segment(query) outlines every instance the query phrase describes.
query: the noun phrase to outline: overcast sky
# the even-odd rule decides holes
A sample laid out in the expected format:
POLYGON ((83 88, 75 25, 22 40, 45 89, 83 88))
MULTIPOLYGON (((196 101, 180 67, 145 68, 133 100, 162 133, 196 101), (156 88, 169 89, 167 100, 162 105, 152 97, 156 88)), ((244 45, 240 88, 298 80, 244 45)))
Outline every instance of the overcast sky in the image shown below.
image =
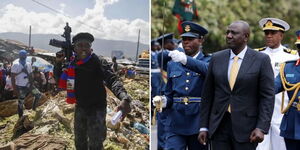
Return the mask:
POLYGON ((136 42, 138 37, 138 30, 141 29, 141 34, 140 41, 143 43, 148 44, 149 38, 149 0, 1 0, 0 7, 0 32, 17 32, 28 33, 29 25, 32 25, 32 34, 62 34, 66 21, 72 28, 72 35, 73 35, 79 32, 90 32, 97 38, 113 40, 122 40, 136 42), (47 8, 35 2, 36 1, 51 8, 47 8), (52 8, 60 12, 56 12, 50 9, 52 8))

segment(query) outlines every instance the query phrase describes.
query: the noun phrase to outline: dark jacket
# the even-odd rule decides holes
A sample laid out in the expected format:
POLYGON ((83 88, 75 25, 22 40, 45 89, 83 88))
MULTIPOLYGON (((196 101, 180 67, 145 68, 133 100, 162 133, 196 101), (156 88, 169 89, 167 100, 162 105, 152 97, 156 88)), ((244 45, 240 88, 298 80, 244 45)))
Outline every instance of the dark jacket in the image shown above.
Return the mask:
MULTIPOLYGON (((76 102, 78 107, 91 108, 106 108, 107 103, 106 100, 106 91, 105 86, 109 88, 118 98, 122 100, 124 99, 128 99, 127 93, 118 77, 111 68, 109 63, 103 58, 99 58, 94 54, 92 54, 91 58, 85 63, 81 65, 75 65, 75 92, 76 102)), ((56 67, 59 68, 61 67, 56 67)))
POLYGON ((200 115, 199 111, 201 103, 199 102, 193 102, 186 105, 185 103, 178 103, 177 98, 180 97, 191 97, 201 99, 201 92, 199 92, 203 87, 204 80, 207 72, 208 64, 210 57, 205 56, 201 51, 197 57, 198 58, 187 57, 187 64, 183 65, 179 62, 169 61, 167 71, 168 69, 168 79, 166 87, 165 94, 167 98, 167 107, 165 110, 167 114, 166 119, 165 125, 166 130, 176 134, 183 135, 191 135, 199 133, 200 120, 200 115))
POLYGON ((268 132, 273 111, 274 105, 274 77, 272 68, 269 57, 265 54, 260 53, 248 48, 246 52, 238 73, 238 75, 233 90, 231 91, 228 79, 228 68, 230 53, 229 49, 218 52, 213 55, 209 65, 208 71, 204 85, 202 96, 201 115, 201 128, 208 128, 209 132, 210 139, 219 126, 225 112, 226 112, 230 103, 231 109, 231 115, 233 134, 235 138, 238 142, 249 142, 251 132, 256 128, 262 129, 263 131, 268 132))

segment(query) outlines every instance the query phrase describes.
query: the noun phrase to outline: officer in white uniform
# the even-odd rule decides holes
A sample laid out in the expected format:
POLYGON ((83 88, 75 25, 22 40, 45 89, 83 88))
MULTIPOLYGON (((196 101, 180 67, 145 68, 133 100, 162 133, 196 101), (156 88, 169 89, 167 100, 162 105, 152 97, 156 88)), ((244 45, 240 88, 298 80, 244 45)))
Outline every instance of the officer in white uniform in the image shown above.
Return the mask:
MULTIPOLYGON (((262 27, 265 34, 265 41, 266 47, 255 49, 269 55, 273 69, 275 77, 278 75, 281 63, 291 60, 295 60, 299 58, 297 50, 292 50, 285 47, 281 45, 281 43, 285 31, 289 30, 290 27, 289 24, 282 20, 275 18, 264 18, 259 21, 259 25, 262 27)), ((263 142, 258 144, 257 150, 286 150, 284 139, 279 135, 280 131, 279 127, 283 116, 280 111, 280 109, 282 96, 281 92, 275 96, 275 104, 269 132, 264 138, 263 142)), ((285 92, 285 101, 288 102, 288 97, 285 92)))

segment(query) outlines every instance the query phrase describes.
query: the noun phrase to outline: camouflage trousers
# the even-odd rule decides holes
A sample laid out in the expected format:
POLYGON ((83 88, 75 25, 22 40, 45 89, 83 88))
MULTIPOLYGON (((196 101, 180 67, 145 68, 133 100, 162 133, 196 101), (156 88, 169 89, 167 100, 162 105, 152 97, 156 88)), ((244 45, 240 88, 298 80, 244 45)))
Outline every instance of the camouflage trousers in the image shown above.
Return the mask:
POLYGON ((20 119, 23 115, 23 111, 24 107, 23 109, 24 101, 25 97, 30 93, 32 93, 34 97, 34 98, 32 109, 35 110, 37 106, 38 102, 42 95, 40 93, 36 93, 28 87, 18 86, 17 85, 18 94, 19 92, 18 107, 18 114, 20 119))
POLYGON ((103 143, 106 137, 106 109, 102 110, 97 109, 93 108, 89 108, 87 109, 76 106, 75 109, 74 127, 75 141, 75 146, 77 150, 100 150, 104 149, 103 147, 103 143))

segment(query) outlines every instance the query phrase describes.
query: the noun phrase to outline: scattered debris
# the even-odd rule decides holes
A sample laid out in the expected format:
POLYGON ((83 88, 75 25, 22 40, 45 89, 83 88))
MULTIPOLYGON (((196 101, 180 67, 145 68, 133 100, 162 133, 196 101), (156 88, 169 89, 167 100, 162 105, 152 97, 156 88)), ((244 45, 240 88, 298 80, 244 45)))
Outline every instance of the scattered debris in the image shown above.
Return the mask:
POLYGON ((23 134, 33 129, 34 125, 32 121, 30 121, 27 115, 25 115, 20 118, 18 120, 13 129, 13 134, 12 139, 16 139, 17 138, 23 134))
MULTIPOLYGON (((65 101, 66 92, 61 92, 54 96, 46 93, 41 101, 39 101, 39 106, 36 111, 31 110, 33 96, 28 96, 25 101, 25 106, 27 110, 24 111, 24 116, 19 119, 17 112, 17 99, 6 101, 0 103, 0 149, 14 150, 17 149, 74 149, 74 136, 73 132, 74 110, 74 105, 67 104, 65 101), (11 139, 14 135, 14 140, 11 139)), ((137 78, 135 79, 123 79, 124 85, 129 94, 133 97, 132 106, 132 112, 121 122, 113 126, 110 120, 115 112, 115 108, 122 101, 118 100, 108 89, 107 104, 107 115, 106 119, 107 127, 107 137, 104 143, 105 149, 110 150, 132 149, 131 150, 149 149, 149 99, 149 87, 148 78, 137 78)))

